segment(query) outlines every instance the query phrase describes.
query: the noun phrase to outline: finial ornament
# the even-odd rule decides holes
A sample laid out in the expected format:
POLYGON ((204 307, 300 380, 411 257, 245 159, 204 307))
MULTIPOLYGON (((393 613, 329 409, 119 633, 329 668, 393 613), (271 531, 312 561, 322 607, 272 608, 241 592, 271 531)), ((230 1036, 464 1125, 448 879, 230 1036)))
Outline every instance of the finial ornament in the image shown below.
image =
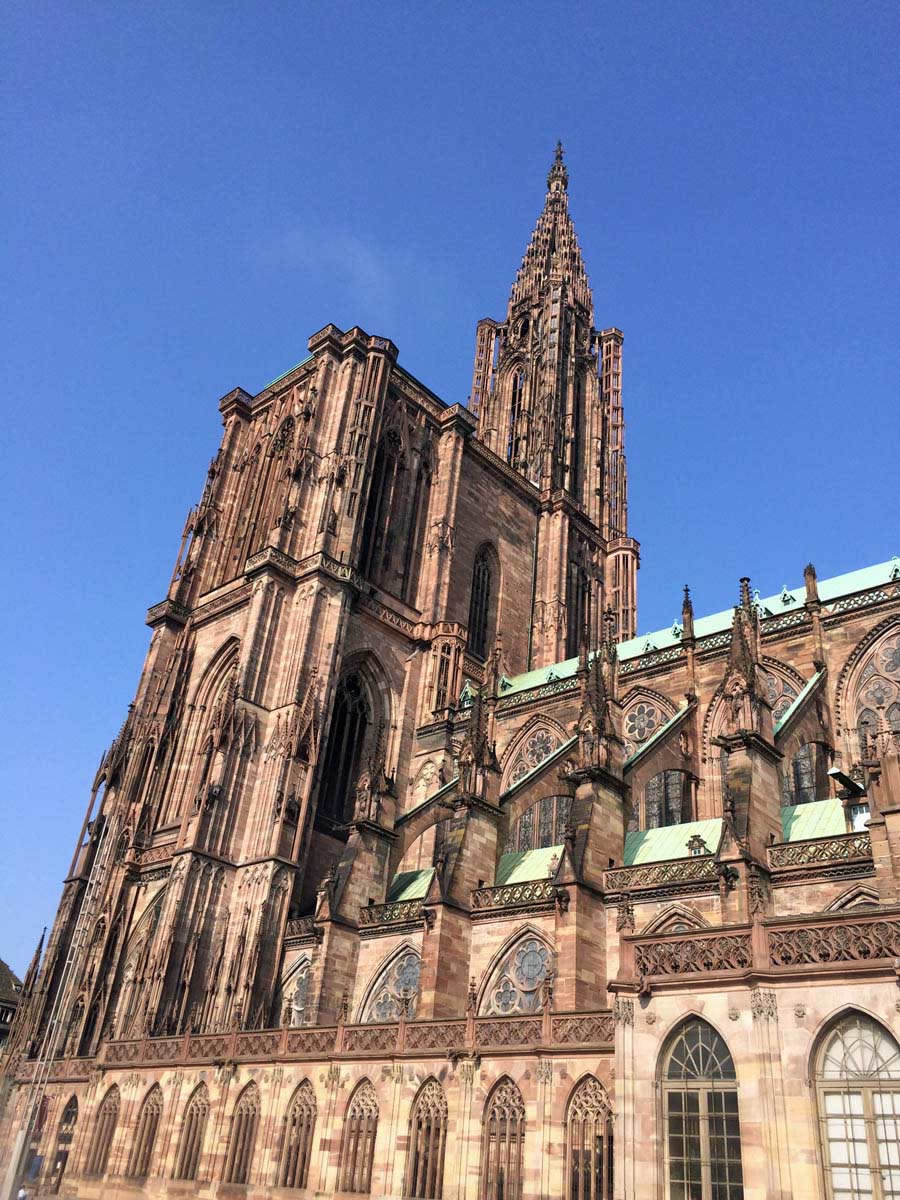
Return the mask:
POLYGON ((564 162, 564 154, 561 141, 557 141, 554 160, 549 172, 547 180, 548 190, 552 192, 566 191, 568 184, 568 172, 564 162))

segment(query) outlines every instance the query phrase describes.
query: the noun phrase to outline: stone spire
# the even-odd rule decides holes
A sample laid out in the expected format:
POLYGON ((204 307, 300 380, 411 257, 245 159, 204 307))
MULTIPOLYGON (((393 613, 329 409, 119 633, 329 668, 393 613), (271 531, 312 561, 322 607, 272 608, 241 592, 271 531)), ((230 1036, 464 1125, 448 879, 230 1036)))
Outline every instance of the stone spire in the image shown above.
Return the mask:
POLYGON ((542 493, 548 506, 564 502, 558 521, 547 521, 540 534, 538 580, 534 621, 542 631, 531 666, 576 655, 585 617, 590 614, 596 637, 599 615, 612 603, 620 640, 633 636, 636 628, 636 576, 639 546, 628 536, 627 487, 621 384, 622 334, 618 329, 596 330, 590 282, 569 209, 568 172, 559 142, 548 172, 544 203, 511 288, 504 320, 482 319, 477 327, 470 407, 478 417, 477 437, 542 493), (594 528, 585 529, 584 516, 594 528))

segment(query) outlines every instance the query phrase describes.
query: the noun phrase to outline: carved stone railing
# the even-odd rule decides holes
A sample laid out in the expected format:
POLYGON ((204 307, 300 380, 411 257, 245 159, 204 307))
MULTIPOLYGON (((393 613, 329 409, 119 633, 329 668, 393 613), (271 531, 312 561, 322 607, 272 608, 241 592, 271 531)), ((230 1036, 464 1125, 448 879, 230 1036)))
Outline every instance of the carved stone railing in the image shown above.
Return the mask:
POLYGON ((542 1040, 543 1025, 542 1016, 535 1017, 486 1017, 476 1019, 475 1042, 477 1047, 509 1047, 539 1044, 542 1040))
POLYGON ((373 928, 390 925, 412 923, 419 921, 422 917, 423 903, 421 899, 411 900, 361 906, 359 913, 359 923, 362 928, 373 928))
POLYGON ((694 933, 687 937, 684 933, 643 938, 627 939, 633 949, 635 974, 640 979, 745 970, 752 965, 753 958, 750 932, 749 928, 738 931, 713 930, 694 933))
POLYGON ((778 926, 769 924, 767 930, 769 956, 773 967, 792 967, 803 965, 891 960, 900 957, 900 917, 895 916, 887 918, 873 914, 870 918, 858 917, 852 920, 835 920, 805 919, 802 924, 778 926))
POLYGON ((612 1013, 601 1012, 566 1015, 551 1015, 551 1039, 554 1044, 566 1045, 606 1043, 614 1040, 614 1018, 612 1013))
POLYGON ((142 848, 132 847, 129 854, 131 861, 137 866, 146 866, 169 861, 172 857, 177 845, 175 841, 162 845, 142 848))
MULTIPOLYGON (((52 1064, 48 1078, 49 1081, 67 1080, 87 1080, 95 1066, 95 1061, 93 1057, 58 1059, 52 1064)), ((27 1082, 33 1079, 37 1066, 36 1060, 25 1060, 20 1063, 15 1072, 16 1079, 21 1082, 27 1082)))
POLYGON ((538 904, 552 903, 556 896, 556 887, 552 879, 548 878, 528 882, 480 888, 472 892, 472 911, 522 907, 538 904))
POLYGON ((710 854, 628 867, 611 868, 605 872, 605 888, 607 892, 614 892, 672 885, 699 883, 714 883, 717 878, 715 860, 710 854))
POLYGON ((466 1020, 436 1021, 407 1024, 405 1044, 407 1050, 447 1050, 465 1045, 466 1029, 466 1020))
POLYGON ((769 847, 767 852, 769 865, 772 869, 803 866, 860 859, 871 859, 872 853, 870 836, 868 832, 857 832, 832 837, 778 844, 769 847))
MULTIPOLYGON (((62 1060, 54 1067, 52 1078, 87 1078, 96 1064, 106 1069, 148 1065, 188 1065, 248 1061, 328 1060, 337 1057, 455 1054, 493 1048, 527 1049, 532 1046, 607 1046, 613 1041, 613 1014, 607 1010, 560 1013, 542 1012, 526 1016, 492 1016, 398 1022, 389 1024, 321 1026, 225 1032, 105 1042, 97 1058, 62 1060)), ((33 1061, 21 1062, 16 1074, 19 1080, 27 1080, 35 1065, 33 1061)))
POLYGON ((289 919, 286 923, 284 938, 289 939, 307 937, 312 937, 317 935, 317 929, 315 925, 315 919, 312 915, 302 917, 289 919))
POLYGON ((337 1035, 337 1027, 313 1027, 289 1029, 285 1039, 285 1053, 290 1056, 329 1056, 334 1049, 337 1035))
POLYGON ((394 1024, 381 1025, 367 1024, 368 1025, 349 1026, 344 1029, 343 1050, 349 1053, 391 1052, 396 1049, 398 1037, 398 1026, 394 1024))

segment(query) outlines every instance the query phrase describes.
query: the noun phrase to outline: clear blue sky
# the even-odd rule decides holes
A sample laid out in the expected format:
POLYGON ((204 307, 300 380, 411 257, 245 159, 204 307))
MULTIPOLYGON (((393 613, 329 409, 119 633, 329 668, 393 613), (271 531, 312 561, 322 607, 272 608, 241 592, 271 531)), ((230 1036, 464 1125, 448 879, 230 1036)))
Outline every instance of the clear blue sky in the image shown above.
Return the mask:
POLYGON ((689 581, 700 613, 728 606, 745 572, 764 593, 798 583, 808 559, 826 576, 900 554, 896 499, 900 363, 898 263, 900 5, 893 3, 460 3, 40 3, 6 4, 2 57, 3 360, 7 415, 2 456, 4 686, 2 690, 0 955, 21 973, 42 925, 51 921, 96 764, 126 714, 147 645, 144 610, 164 595, 186 511, 197 498, 220 435, 216 399, 237 384, 254 393, 305 355, 308 335, 330 321, 392 337, 403 364, 449 402, 466 400, 476 319, 503 314, 510 284, 543 200, 545 175, 557 137, 566 144, 572 210, 593 284, 598 325, 623 328, 632 530, 641 542, 640 629, 670 624, 689 581))

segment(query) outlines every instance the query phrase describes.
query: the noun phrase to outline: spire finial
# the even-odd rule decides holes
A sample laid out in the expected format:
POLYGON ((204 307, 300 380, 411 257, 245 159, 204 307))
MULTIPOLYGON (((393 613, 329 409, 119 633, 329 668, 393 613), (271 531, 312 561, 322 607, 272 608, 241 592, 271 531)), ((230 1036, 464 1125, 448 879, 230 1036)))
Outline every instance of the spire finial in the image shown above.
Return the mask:
POLYGON ((554 161, 549 171, 547 181, 548 191, 553 192, 566 191, 568 183, 568 173, 564 161, 564 153, 562 143, 558 139, 555 152, 554 161))

